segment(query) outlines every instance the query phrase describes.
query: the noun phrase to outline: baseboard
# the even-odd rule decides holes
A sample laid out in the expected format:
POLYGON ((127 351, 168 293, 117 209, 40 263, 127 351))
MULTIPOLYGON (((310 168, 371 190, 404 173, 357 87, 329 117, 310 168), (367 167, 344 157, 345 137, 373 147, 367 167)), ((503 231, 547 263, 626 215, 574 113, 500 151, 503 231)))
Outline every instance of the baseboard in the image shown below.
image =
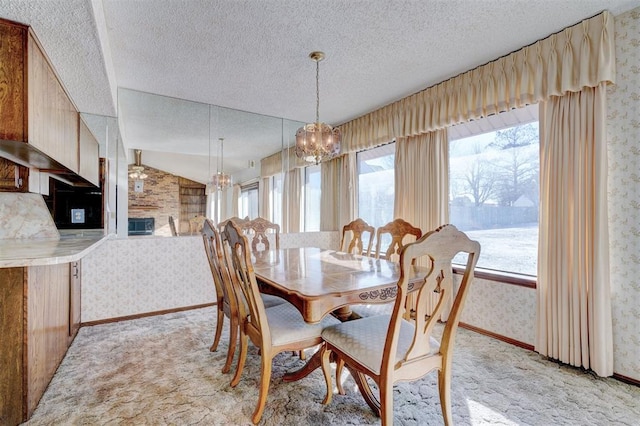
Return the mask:
POLYGON ((460 322, 459 325, 461 327, 475 332, 480 334, 485 335, 504 342, 529 350, 533 351, 535 349, 534 346, 517 340, 477 327, 471 325, 466 323, 460 322))
POLYGON ((132 320, 152 316, 161 315, 178 312, 214 306, 217 303, 213 302, 215 303, 210 303, 170 309, 125 316, 105 319, 95 321, 83 322, 81 323, 81 327, 87 326, 91 326, 122 321, 132 320))
MULTIPOLYGON (((535 347, 532 345, 495 333, 461 322, 459 325, 461 327, 469 330, 513 345, 528 350, 535 351, 535 347)), ((612 377, 620 381, 631 385, 640 386, 640 380, 625 376, 617 373, 613 373, 612 377)))

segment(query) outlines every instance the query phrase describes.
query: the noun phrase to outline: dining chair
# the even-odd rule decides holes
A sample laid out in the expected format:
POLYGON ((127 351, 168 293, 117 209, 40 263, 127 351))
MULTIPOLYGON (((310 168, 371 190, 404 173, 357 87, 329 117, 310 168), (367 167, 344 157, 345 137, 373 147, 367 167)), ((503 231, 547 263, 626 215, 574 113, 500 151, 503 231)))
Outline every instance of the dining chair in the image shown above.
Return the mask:
MULTIPOLYGON (((422 235, 420 228, 415 227, 401 218, 397 218, 383 226, 378 228, 376 232, 376 249, 374 255, 376 259, 383 257, 388 260, 397 261, 399 254, 404 246, 405 242, 405 238, 414 236, 417 241, 422 235), (391 241, 386 251, 381 254, 382 240, 386 234, 390 235, 391 241)), ((368 317, 378 315, 390 314, 393 307, 393 302, 388 303, 352 305, 352 312, 357 317, 368 317)))
POLYGON ((172 236, 178 236, 178 234, 173 216, 170 215, 168 219, 171 233, 172 236))
POLYGON ((240 305, 241 314, 240 339, 240 355, 235 375, 230 386, 235 387, 239 382, 246 359, 249 339, 259 350, 261 361, 261 372, 258 401, 252 417, 253 424, 257 424, 261 419, 265 406, 271 378, 272 361, 275 355, 284 351, 298 351, 316 346, 322 343, 321 333, 324 327, 340 322, 331 316, 327 316, 319 323, 311 324, 305 322, 300 312, 293 305, 288 303, 266 308, 262 302, 251 259, 251 252, 248 239, 237 224, 230 222, 223 231, 225 235, 224 242, 229 247, 225 252, 226 260, 232 271, 231 275, 237 294, 242 296, 246 303, 240 305))
POLYGON ((189 231, 192 236, 201 232, 204 225, 205 220, 207 219, 206 217, 201 215, 197 215, 189 220, 189 231))
POLYGON ((366 256, 370 255, 375 233, 375 228, 359 217, 343 227, 340 245, 340 251, 351 253, 362 254, 366 256), (363 234, 369 232, 368 242, 366 252, 363 248, 363 234))
POLYGON ((251 249, 254 251, 270 250, 270 243, 266 233, 271 229, 275 234, 275 249, 280 249, 280 243, 279 238, 280 230, 280 226, 265 219, 260 217, 258 217, 243 224, 242 228, 247 234, 251 236, 251 249))
POLYGON ((219 232, 223 231, 225 226, 228 222, 232 221, 238 224, 243 228, 245 224, 249 222, 249 216, 244 217, 246 218, 242 218, 235 216, 232 217, 218 223, 218 228, 219 232))
POLYGON ((404 241, 407 236, 414 236, 416 241, 418 239, 423 235, 421 229, 400 218, 398 218, 378 228, 376 232, 376 244, 375 257, 380 259, 381 255, 386 259, 396 261, 405 243, 404 241), (390 234, 391 241, 387 249, 384 253, 381 253, 382 240, 386 234, 390 234))
POLYGON ((224 260, 220 235, 210 219, 206 219, 202 229, 202 234, 204 242, 205 250, 212 274, 216 292, 216 299, 217 315, 215 336, 210 351, 216 351, 219 344, 222 332, 225 315, 230 321, 229 341, 226 361, 222 369, 222 373, 227 373, 230 369, 233 359, 238 338, 240 323, 240 318, 238 300, 234 292, 228 268, 224 260))
MULTIPOLYGON (((415 381, 434 370, 438 370, 438 387, 443 418, 446 425, 452 424, 450 384, 455 336, 463 307, 474 276, 474 270, 480 251, 480 244, 470 239, 452 225, 445 225, 428 233, 416 242, 406 245, 400 255, 400 277, 397 284, 393 313, 346 322, 325 328, 322 334, 325 343, 321 350, 322 367, 327 385, 327 394, 323 403, 330 403, 332 396, 330 360, 332 356, 347 367, 354 375, 357 383, 368 377, 375 381, 379 390, 379 412, 383 425, 393 425, 393 384, 400 381, 415 381), (407 321, 402 315, 409 290, 409 282, 413 273, 413 260, 426 256, 430 258, 430 269, 421 287, 417 291, 416 315, 414 321, 407 321), (453 290, 452 258, 459 253, 466 253, 467 258, 465 270, 455 296, 453 290), (445 301, 449 298, 453 298, 453 306, 439 341, 433 335, 434 327, 438 321, 445 301), (428 311, 428 299, 434 294, 438 296, 438 303, 432 312, 428 311)), ((370 394, 362 393, 370 407, 377 411, 378 407, 370 394)))

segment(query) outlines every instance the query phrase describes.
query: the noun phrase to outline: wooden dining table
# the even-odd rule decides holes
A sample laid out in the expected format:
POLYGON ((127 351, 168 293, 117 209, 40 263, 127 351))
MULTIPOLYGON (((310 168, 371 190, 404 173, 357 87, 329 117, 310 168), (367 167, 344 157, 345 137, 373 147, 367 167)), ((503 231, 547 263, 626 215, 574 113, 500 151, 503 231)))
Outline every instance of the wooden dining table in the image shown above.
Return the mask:
MULTIPOLYGON (((395 299, 400 272, 399 264, 391 261, 325 249, 308 247, 262 251, 253 254, 253 264, 256 277, 262 292, 282 297, 297 307, 306 322, 317 323, 325 316, 332 313, 342 320, 349 320, 351 315, 350 305, 392 302, 395 299)), ((351 373, 367 404, 379 415, 380 411, 380 404, 368 385, 364 375, 351 373)), ((321 366, 320 351, 317 351, 301 369, 287 374, 283 377, 284 381, 300 380, 321 366)), ((415 291, 421 286, 428 271, 426 267, 412 266, 409 277, 409 291, 415 291)))

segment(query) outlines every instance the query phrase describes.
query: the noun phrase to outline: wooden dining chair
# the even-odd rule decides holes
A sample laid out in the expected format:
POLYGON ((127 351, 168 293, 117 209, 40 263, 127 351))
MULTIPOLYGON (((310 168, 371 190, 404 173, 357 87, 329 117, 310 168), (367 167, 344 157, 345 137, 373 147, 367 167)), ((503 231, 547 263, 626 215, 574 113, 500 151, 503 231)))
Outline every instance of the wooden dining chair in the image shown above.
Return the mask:
POLYGON ((375 228, 359 217, 343 227, 340 245, 340 251, 349 253, 362 254, 366 256, 370 255, 375 233, 375 228), (363 248, 363 234, 365 234, 369 232, 367 248, 365 252, 363 248))
POLYGON ((244 217, 246 218, 242 218, 235 216, 230 218, 229 218, 219 223, 218 224, 218 231, 221 232, 223 231, 225 226, 228 222, 232 221, 238 224, 242 228, 243 228, 245 224, 249 222, 249 216, 244 217))
MULTIPOLYGON (((417 380, 434 370, 438 370, 438 386, 442 412, 445 424, 452 424, 450 385, 455 336, 463 307, 474 276, 474 270, 480 251, 480 243, 471 240, 452 225, 444 225, 413 243, 406 245, 400 255, 400 278, 397 285, 393 314, 366 318, 343 323, 325 328, 322 334, 325 344, 321 350, 322 366, 327 386, 327 394, 324 403, 328 404, 332 398, 330 359, 332 355, 352 372, 360 388, 365 375, 374 380, 378 386, 380 398, 379 412, 383 425, 393 425, 393 386, 396 382, 417 380), (430 270, 417 294, 416 316, 413 321, 407 321, 402 315, 409 290, 409 281, 412 277, 413 260, 427 255, 431 260, 430 270), (454 296, 452 260, 455 255, 462 252, 467 254, 466 267, 457 291, 454 296), (431 335, 445 303, 448 298, 453 298, 453 306, 439 341, 431 335), (438 302, 433 312, 428 312, 427 301, 433 294, 438 294, 438 302)), ((372 409, 377 412, 378 407, 373 395, 365 390, 363 396, 372 409)))
MULTIPOLYGON (((382 257, 388 260, 397 261, 400 253, 406 243, 405 239, 406 237, 418 239, 423 235, 421 230, 402 219, 398 218, 377 229, 376 234, 376 249, 374 255, 376 259, 382 257), (391 241, 386 251, 381 254, 382 240, 386 234, 390 235, 391 241)), ((393 303, 389 303, 352 305, 352 311, 356 317, 368 317, 377 315, 390 314, 393 307, 393 303)))
POLYGON ((260 421, 266 402, 271 377, 272 361, 275 355, 284 351, 298 351, 322 344, 321 333, 324 327, 340 322, 329 315, 319 323, 311 324, 305 322, 300 312, 293 305, 288 303, 266 308, 262 302, 251 259, 251 253, 248 240, 238 225, 232 222, 224 228, 225 242, 229 248, 225 253, 228 264, 232 270, 231 276, 238 295, 242 295, 246 303, 240 305, 241 314, 240 341, 240 355, 235 375, 230 386, 236 386, 239 382, 246 359, 249 339, 259 349, 261 360, 261 372, 258 403, 251 419, 255 425, 260 421))
POLYGON ((195 235, 201 232, 203 228, 205 220, 207 219, 206 217, 201 215, 197 215, 189 220, 189 231, 191 235, 195 235))
POLYGON ((380 258, 382 256, 389 260, 397 261, 400 253, 405 243, 404 239, 408 236, 414 236, 416 241, 418 239, 423 235, 421 229, 412 225, 399 217, 383 226, 378 228, 376 232, 376 244, 375 257, 380 258), (391 241, 387 249, 384 253, 381 253, 382 240, 387 233, 391 236, 391 241))
POLYGON ((265 219, 260 217, 259 217, 243 224, 242 228, 251 238, 251 247, 252 251, 259 251, 271 249, 269 240, 267 236, 267 231, 273 231, 275 234, 275 249, 280 249, 280 243, 279 238, 280 230, 280 226, 265 219))
POLYGON ((225 315, 230 321, 229 341, 226 361, 222 369, 223 374, 229 372, 233 359, 238 338, 240 323, 240 318, 238 300, 235 294, 228 268, 224 260, 220 235, 213 224, 212 220, 206 219, 202 229, 202 234, 204 242, 205 250, 212 274, 216 292, 216 307, 217 314, 215 336, 210 351, 216 351, 219 344, 222 332, 225 315))

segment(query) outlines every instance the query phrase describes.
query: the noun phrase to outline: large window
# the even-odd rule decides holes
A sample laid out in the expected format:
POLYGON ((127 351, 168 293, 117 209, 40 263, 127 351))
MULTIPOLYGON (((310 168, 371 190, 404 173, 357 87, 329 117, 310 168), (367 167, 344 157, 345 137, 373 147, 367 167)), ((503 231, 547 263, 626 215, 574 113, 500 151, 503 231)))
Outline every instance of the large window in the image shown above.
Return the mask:
POLYGON ((271 179, 270 203, 271 209, 271 216, 270 220, 274 223, 279 224, 283 223, 282 219, 283 219, 282 211, 283 203, 283 176, 280 172, 279 174, 274 175, 271 179))
POLYGON ((239 203, 239 217, 243 218, 248 216, 251 220, 259 216, 259 197, 258 182, 252 184, 243 186, 241 188, 239 203))
POLYGON ((309 232, 316 232, 320 230, 320 214, 321 192, 321 165, 312 165, 304 168, 304 224, 304 231, 309 232))
POLYGON ((358 180, 358 216, 376 228, 380 227, 393 220, 394 206, 394 177, 395 143, 391 143, 373 149, 362 151, 357 154, 358 180))
MULTIPOLYGON (((482 251, 477 266, 494 270, 535 276, 537 272, 538 217, 539 205, 539 146, 538 125, 537 121, 450 141, 450 222, 481 243, 482 251)), ((487 128, 481 124, 476 123, 476 128, 487 128)))

